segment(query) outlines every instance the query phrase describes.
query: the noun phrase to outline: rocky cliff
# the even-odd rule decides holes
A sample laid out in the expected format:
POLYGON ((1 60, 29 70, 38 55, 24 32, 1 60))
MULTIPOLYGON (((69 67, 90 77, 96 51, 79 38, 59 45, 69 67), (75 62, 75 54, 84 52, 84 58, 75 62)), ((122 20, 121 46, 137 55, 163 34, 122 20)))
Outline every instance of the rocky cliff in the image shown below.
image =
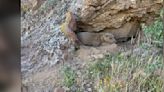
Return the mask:
POLYGON ((115 35, 116 39, 117 38, 129 37, 135 35, 137 31, 138 31, 140 27, 140 23, 145 23, 150 24, 158 15, 159 17, 160 10, 162 7, 162 0, 83 0, 83 2, 78 2, 78 0, 77 1, 77 9, 76 6, 72 6, 72 9, 79 18, 78 23, 79 23, 78 28, 79 26, 80 31, 95 32, 103 32, 101 31, 109 32, 115 35))
MULTIPOLYGON (((22 6, 21 22, 22 20, 21 31, 21 56, 22 74, 23 84, 26 88, 28 92, 53 92, 54 87, 60 86, 62 76, 59 75, 59 70, 61 66, 61 62, 66 62, 69 64, 65 59, 65 54, 75 54, 69 49, 73 46, 69 46, 64 52, 60 47, 68 44, 68 40, 63 34, 60 29, 60 25, 64 22, 66 11, 70 11, 76 15, 77 24, 78 30, 76 30, 76 33, 85 32, 99 33, 104 32, 110 33, 114 35, 115 39, 119 40, 133 36, 140 31, 141 25, 139 24, 143 23, 150 24, 158 15, 159 17, 159 12, 162 6, 162 0, 22 0, 21 8, 22 6)), ((95 47, 91 49, 87 47, 87 50, 78 51, 78 53, 82 53, 81 56, 87 53, 94 54, 95 47)), ((76 62, 70 63, 76 66, 77 61, 84 61, 82 60, 71 60, 76 62)), ((102 53, 101 51, 96 49, 96 53, 102 53)), ((106 53, 106 50, 102 49, 103 53, 106 53)), ((117 47, 116 45, 113 46, 117 47)))

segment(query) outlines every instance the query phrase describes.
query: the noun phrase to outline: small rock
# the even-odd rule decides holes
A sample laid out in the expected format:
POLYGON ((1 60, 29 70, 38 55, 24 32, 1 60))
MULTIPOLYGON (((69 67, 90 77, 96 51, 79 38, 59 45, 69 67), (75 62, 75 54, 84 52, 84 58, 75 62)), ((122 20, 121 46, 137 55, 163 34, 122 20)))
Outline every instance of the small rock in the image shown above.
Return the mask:
POLYGON ((90 88, 88 88, 87 91, 92 92, 92 89, 90 88))
POLYGON ((66 92, 64 88, 56 88, 54 92, 66 92))
POLYGON ((87 83, 86 87, 90 87, 92 85, 88 84, 87 83))

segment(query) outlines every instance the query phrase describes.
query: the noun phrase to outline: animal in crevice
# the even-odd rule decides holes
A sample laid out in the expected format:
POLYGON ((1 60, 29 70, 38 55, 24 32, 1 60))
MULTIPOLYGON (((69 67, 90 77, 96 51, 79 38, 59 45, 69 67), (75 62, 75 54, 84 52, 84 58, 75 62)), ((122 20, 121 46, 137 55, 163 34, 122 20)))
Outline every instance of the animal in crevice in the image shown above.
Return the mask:
POLYGON ((66 18, 65 21, 60 27, 61 30, 69 40, 70 42, 76 46, 78 46, 80 43, 81 45, 81 43, 77 37, 76 33, 74 32, 77 30, 77 26, 75 16, 72 12, 68 11, 66 14, 66 18))
POLYGON ((104 32, 100 33, 86 32, 81 32, 77 33, 78 38, 82 43, 83 44, 87 46, 97 46, 111 44, 115 43, 116 41, 113 34, 109 33, 102 33, 104 32))

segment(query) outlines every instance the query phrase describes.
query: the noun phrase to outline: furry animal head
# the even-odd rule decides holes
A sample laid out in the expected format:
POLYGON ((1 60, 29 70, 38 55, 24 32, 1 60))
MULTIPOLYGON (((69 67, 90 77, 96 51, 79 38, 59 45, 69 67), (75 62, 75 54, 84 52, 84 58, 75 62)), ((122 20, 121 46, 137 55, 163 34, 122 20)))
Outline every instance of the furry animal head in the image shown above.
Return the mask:
POLYGON ((116 41, 113 34, 109 33, 104 33, 106 34, 102 34, 102 38, 100 38, 104 41, 102 42, 110 43, 111 44, 116 42, 116 41))

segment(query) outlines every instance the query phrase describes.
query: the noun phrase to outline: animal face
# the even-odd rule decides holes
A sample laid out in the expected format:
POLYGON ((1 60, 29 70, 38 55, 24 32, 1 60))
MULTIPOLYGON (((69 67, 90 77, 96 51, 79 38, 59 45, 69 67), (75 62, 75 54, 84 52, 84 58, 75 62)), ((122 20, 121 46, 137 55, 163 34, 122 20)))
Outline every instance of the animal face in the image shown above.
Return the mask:
POLYGON ((103 36, 103 40, 106 42, 111 44, 116 42, 116 41, 113 34, 109 33, 105 33, 103 36))

